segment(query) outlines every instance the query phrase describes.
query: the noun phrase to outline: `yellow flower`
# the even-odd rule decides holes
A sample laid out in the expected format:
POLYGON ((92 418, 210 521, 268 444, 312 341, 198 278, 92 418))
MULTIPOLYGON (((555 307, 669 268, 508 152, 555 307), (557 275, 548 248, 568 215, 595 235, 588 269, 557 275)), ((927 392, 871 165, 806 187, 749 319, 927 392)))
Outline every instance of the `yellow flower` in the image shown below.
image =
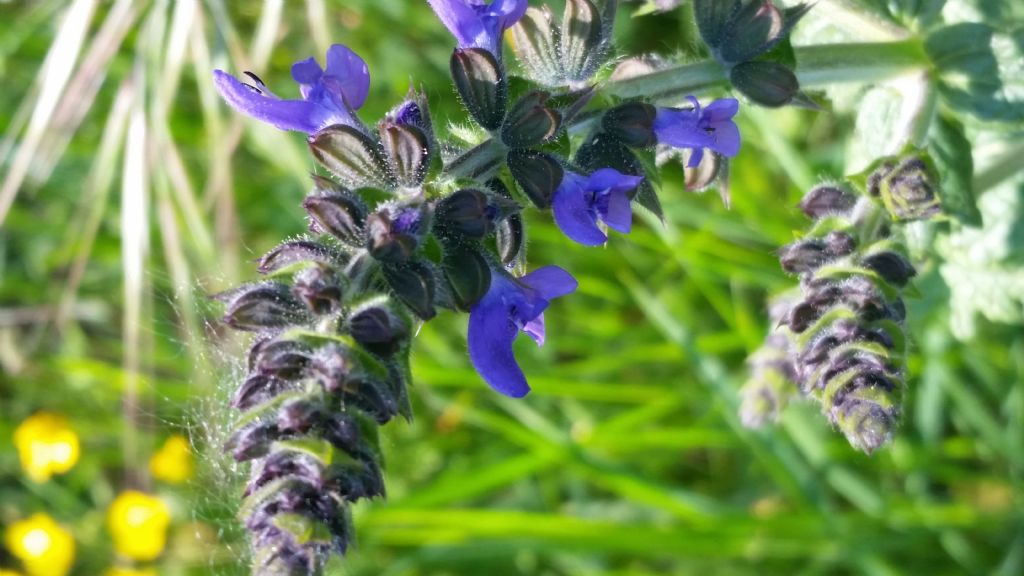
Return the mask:
POLYGON ((39 412, 24 420, 14 432, 14 443, 18 451, 22 467, 30 479, 39 483, 47 481, 52 475, 66 472, 72 468, 78 460, 80 452, 79 439, 63 417, 49 412, 39 412))
POLYGON ((4 569, 0 569, 0 576, 21 576, 19 573, 12 571, 4 569))
POLYGON ((178 484, 187 480, 191 477, 193 469, 193 460, 189 444, 186 438, 180 435, 173 435, 167 439, 163 445, 152 457, 149 462, 149 469, 154 478, 173 484, 178 484))
POLYGON ((7 529, 5 535, 5 545, 15 557, 21 560, 25 569, 30 576, 62 576, 68 573, 74 560, 75 546, 73 536, 46 514, 38 513, 26 519, 11 524, 7 529))
POLYGON ((122 555, 136 560, 145 561, 154 559, 162 553, 166 543, 168 526, 170 522, 170 513, 166 504, 157 497, 133 490, 128 490, 120 494, 110 506, 107 516, 107 526, 112 536, 115 549, 122 555))
MULTIPOLYGON (((157 576, 156 570, 152 568, 138 569, 128 568, 112 567, 105 572, 103 576, 157 576)), ((0 576, 3 576, 1 572, 0 576)))

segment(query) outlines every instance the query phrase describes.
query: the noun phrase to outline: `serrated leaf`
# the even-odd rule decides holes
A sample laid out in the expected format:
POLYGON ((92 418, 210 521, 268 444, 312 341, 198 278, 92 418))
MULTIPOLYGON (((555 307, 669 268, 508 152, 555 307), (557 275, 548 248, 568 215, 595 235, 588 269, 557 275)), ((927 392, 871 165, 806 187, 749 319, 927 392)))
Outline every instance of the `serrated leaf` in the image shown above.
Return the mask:
POLYGON ((933 123, 928 142, 928 152, 938 173, 941 184, 938 189, 944 213, 972 225, 981 225, 981 217, 976 205, 972 188, 973 167, 972 146, 965 136, 962 124, 950 118, 940 115, 933 123))

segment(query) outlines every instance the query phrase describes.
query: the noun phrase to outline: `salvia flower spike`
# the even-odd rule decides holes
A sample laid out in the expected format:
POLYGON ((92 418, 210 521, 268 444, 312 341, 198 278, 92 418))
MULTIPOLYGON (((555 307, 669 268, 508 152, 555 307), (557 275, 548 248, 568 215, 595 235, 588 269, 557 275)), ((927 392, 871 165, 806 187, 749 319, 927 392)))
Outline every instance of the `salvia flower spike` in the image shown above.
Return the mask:
MULTIPOLYGON (((377 427, 412 413, 408 390, 412 341, 420 324, 443 312, 468 313, 467 356, 483 381, 500 394, 522 398, 531 388, 513 353, 513 342, 524 332, 540 346, 545 341, 545 313, 555 300, 576 291, 577 279, 559 266, 529 267, 524 202, 548 212, 570 241, 590 246, 607 242, 607 229, 630 233, 633 201, 660 215, 660 203, 639 149, 670 146, 687 151, 694 166, 706 155, 717 162, 738 154, 741 139, 734 120, 739 102, 729 98, 682 108, 658 108, 644 101, 615 102, 608 111, 593 78, 608 56, 616 0, 568 0, 560 25, 553 27, 547 9, 527 9, 527 0, 429 0, 430 6, 457 41, 450 62, 452 81, 480 140, 463 151, 435 131, 424 89, 413 89, 376 124, 364 124, 356 114, 368 98, 371 76, 364 60, 344 45, 331 46, 323 66, 310 57, 291 68, 300 98, 279 99, 251 72, 247 83, 218 69, 212 78, 221 96, 236 110, 281 129, 303 132, 318 171, 302 206, 309 218, 309 235, 281 243, 257 261, 264 279, 221 294, 227 325, 254 335, 244 376, 231 399, 240 416, 224 448, 238 461, 251 464, 240 515, 251 536, 254 574, 320 574, 330 554, 344 554, 352 542, 351 503, 385 495, 377 427), (513 80, 502 56, 502 34, 521 20, 510 34, 530 80, 513 80), (572 126, 587 126, 580 142, 568 137, 572 126), (534 73, 550 67, 554 73, 541 79, 534 73)), ((904 272, 882 246, 863 264, 878 277, 896 278, 904 272)))

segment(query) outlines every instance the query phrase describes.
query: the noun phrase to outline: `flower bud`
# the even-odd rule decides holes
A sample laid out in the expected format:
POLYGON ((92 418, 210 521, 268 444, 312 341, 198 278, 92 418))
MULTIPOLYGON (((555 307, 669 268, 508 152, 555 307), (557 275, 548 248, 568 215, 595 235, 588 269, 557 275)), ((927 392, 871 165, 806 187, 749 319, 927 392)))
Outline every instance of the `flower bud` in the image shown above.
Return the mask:
POLYGON ((507 163, 513 177, 522 190, 538 208, 543 209, 550 207, 551 199, 555 191, 561 183, 564 176, 564 170, 561 164, 552 156, 546 153, 526 150, 513 150, 508 153, 507 163))
POLYGON ((306 372, 308 376, 316 380, 324 390, 330 393, 335 393, 343 389, 347 382, 356 377, 352 375, 354 368, 354 364, 346 347, 335 344, 330 344, 320 348, 310 360, 306 372))
POLYGON ((432 149, 434 145, 434 136, 428 102, 425 93, 419 92, 410 87, 405 100, 389 112, 386 116, 387 121, 394 124, 418 127, 426 137, 432 149))
POLYGON ((766 107, 780 107, 790 103, 799 91, 799 83, 794 73, 787 67, 777 62, 769 61, 752 61, 735 65, 730 71, 730 80, 734 87, 752 101, 766 107))
POLYGON ((870 454, 889 441, 898 423, 900 410, 898 402, 899 396, 894 383, 887 378, 871 379, 868 383, 858 376, 850 386, 853 389, 848 392, 836 403, 831 412, 833 420, 846 437, 852 446, 866 453, 870 454))
POLYGON ((293 264, 310 262, 325 265, 341 264, 344 260, 343 256, 333 249, 317 242, 300 240, 285 242, 279 245, 266 254, 259 260, 258 269, 261 273, 268 274, 273 273, 293 264))
POLYGON ((284 434, 305 434, 315 427, 319 426, 326 415, 325 409, 321 403, 308 397, 303 397, 289 400, 282 405, 278 412, 278 429, 284 434))
POLYGON ((410 261, 402 264, 384 263, 382 270, 385 279, 396 296, 418 316, 424 320, 430 320, 436 313, 434 306, 435 282, 435 273, 424 261, 410 261))
POLYGON ((252 374, 237 389, 232 400, 232 406, 240 410, 246 410, 263 403, 278 395, 289 387, 289 383, 284 380, 262 374, 252 374))
POLYGON ((304 200, 303 206, 311 218, 315 229, 331 235, 344 243, 354 246, 363 245, 363 228, 367 214, 367 210, 363 202, 354 195, 347 192, 334 192, 321 195, 311 195, 304 200))
POLYGON ((294 340, 265 340, 255 345, 250 353, 250 370, 257 374, 288 380, 294 380, 300 378, 310 359, 310 351, 306 345, 294 340))
POLYGON ((487 262, 477 249, 469 247, 451 247, 446 250, 441 264, 444 274, 458 307, 462 310, 467 311, 482 298, 489 288, 491 283, 491 271, 487 262))
POLYGON ((486 194, 478 190, 470 189, 463 189, 455 192, 439 201, 435 207, 434 227, 443 234, 454 233, 471 239, 483 239, 493 228, 493 221, 497 211, 491 204, 486 194))
POLYGON ((293 294, 306 305, 309 310, 315 314, 329 314, 340 308, 343 295, 341 281, 333 271, 320 265, 301 270, 296 276, 292 289, 293 294))
POLYGON ((391 420, 399 411, 399 407, 393 395, 384 384, 376 380, 368 378, 358 378, 347 381, 345 387, 341 390, 343 403, 350 404, 364 412, 378 423, 383 424, 391 420))
POLYGON ((694 13, 702 37, 715 56, 723 65, 728 66, 750 61, 767 52, 782 40, 811 7, 803 3, 781 11, 766 0, 694 0, 694 13))
POLYGON ((816 239, 808 239, 795 242, 785 246, 780 251, 780 262, 786 273, 799 274, 815 270, 828 260, 829 256, 824 242, 816 239))
POLYGON ((849 255, 856 249, 856 242, 854 238, 846 232, 836 231, 832 231, 825 236, 824 241, 825 250, 830 258, 837 258, 849 255))
POLYGON ((539 144, 555 136, 561 126, 561 113, 545 106, 550 94, 542 91, 531 91, 521 98, 510 109, 501 129, 501 138, 506 145, 513 148, 528 148, 539 144))
POLYGON ((340 124, 327 127, 309 137, 308 143, 315 158, 320 164, 346 184, 353 187, 375 187, 392 188, 395 182, 390 178, 383 152, 380 145, 360 130, 354 127, 340 124))
POLYGON ((397 124, 385 121, 378 126, 382 145, 387 157, 388 167, 393 178, 399 186, 407 188, 418 188, 423 181, 430 166, 430 150, 428 137, 419 127, 409 124, 397 124))
POLYGON ((852 209, 856 202, 857 198, 854 194, 841 187, 829 184, 822 184, 811 189, 802 199, 800 203, 800 209, 810 218, 817 220, 829 215, 845 213, 852 209))
POLYGON ((507 83, 502 66, 490 52, 481 48, 455 49, 450 62, 451 74, 456 88, 465 107, 478 124, 488 130, 495 130, 501 127, 507 104, 507 83))
POLYGON ((639 101, 632 101, 620 105, 606 112, 602 119, 602 127, 611 135, 628 146, 642 148, 652 146, 657 143, 657 138, 653 130, 653 126, 657 110, 655 106, 639 101))
POLYGON ((368 217, 366 226, 370 253, 374 258, 381 261, 398 263, 408 261, 416 251, 423 232, 422 228, 423 212, 418 208, 409 208, 392 212, 382 211, 372 214, 368 217))
POLYGON ((227 310, 223 318, 224 323, 238 330, 256 331, 269 328, 278 328, 305 321, 305 312, 302 304, 293 297, 286 285, 274 282, 255 283, 215 296, 216 299, 227 302, 227 310))
POLYGON ((921 157, 910 157, 903 160, 896 166, 890 169, 884 165, 874 172, 881 176, 877 180, 879 193, 885 206, 893 218, 900 220, 914 220, 931 218, 943 212, 937 191, 938 179, 933 169, 921 157))
POLYGON ((227 441, 225 448, 231 451, 233 457, 236 461, 241 462, 265 456, 270 444, 280 436, 275 423, 266 423, 259 421, 255 421, 235 432, 227 441))
POLYGON ((860 264, 875 272, 886 281, 896 286, 901 287, 905 286, 910 279, 916 275, 916 270, 905 257, 895 252, 889 251, 881 251, 864 257, 860 264))
POLYGON ((355 340, 371 352, 385 358, 397 352, 407 343, 409 334, 407 323, 387 304, 373 306, 359 311, 352 315, 348 322, 350 332, 355 340))

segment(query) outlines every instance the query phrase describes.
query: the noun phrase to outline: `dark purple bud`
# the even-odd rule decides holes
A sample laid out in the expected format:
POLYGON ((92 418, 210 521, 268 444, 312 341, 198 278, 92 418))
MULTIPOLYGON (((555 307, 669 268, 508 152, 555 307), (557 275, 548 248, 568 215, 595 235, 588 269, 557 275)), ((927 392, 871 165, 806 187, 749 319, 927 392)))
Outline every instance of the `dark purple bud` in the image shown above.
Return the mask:
POLYGON ((780 251, 780 262, 784 270, 789 273, 798 274, 812 271, 816 269, 829 259, 825 243, 816 239, 809 239, 795 242, 785 246, 780 251))
POLYGON ((392 393, 379 381, 366 378, 350 379, 342 390, 342 400, 344 404, 353 406, 361 410, 371 417, 379 424, 383 424, 391 420, 399 411, 399 407, 392 393))
POLYGON ((389 168, 392 176, 399 186, 407 188, 418 188, 423 181, 430 166, 430 145, 428 137, 419 127, 409 124, 398 124, 385 121, 379 125, 379 131, 381 142, 387 158, 389 168))
POLYGON ((893 171, 897 164, 894 160, 887 159, 880 164, 867 178, 866 187, 869 196, 873 198, 879 198, 881 195, 881 188, 883 179, 893 171))
POLYGON ((349 329, 354 339, 371 352, 383 357, 390 356, 397 352, 408 342, 409 330, 407 324, 396 312, 392 310, 390 305, 382 304, 361 310, 353 314, 349 320, 349 329))
POLYGON ((508 153, 507 163, 513 177, 522 190, 538 208, 543 209, 550 207, 551 198, 562 182, 565 171, 559 161, 549 154, 526 150, 513 150, 508 153))
POLYGON ((896 286, 901 287, 905 286, 910 279, 916 275, 916 271, 906 258, 896 252, 888 251, 882 251, 864 257, 861 263, 864 267, 875 272, 886 281, 896 286))
POLYGON ((335 393, 342 388, 349 379, 353 365, 348 353, 344 347, 336 344, 330 344, 320 348, 310 360, 307 371, 310 376, 318 381, 327 392, 335 393))
POLYGON ((309 349, 304 344, 291 340, 275 340, 263 343, 262 342, 252 356, 253 370, 258 374, 289 380, 300 378, 310 359, 309 349))
POLYGON ((347 185, 357 188, 365 187, 392 188, 395 183, 390 177, 384 152, 379 144, 357 128, 345 125, 332 125, 310 136, 308 142, 313 155, 320 164, 347 185))
POLYGON ((350 245, 358 246, 363 244, 363 227, 367 214, 367 210, 363 201, 349 191, 342 192, 328 192, 323 194, 309 196, 304 200, 303 205, 313 221, 315 230, 329 234, 350 245))
POLYGON ((462 311, 467 311, 482 298, 489 288, 491 283, 491 271, 487 262, 477 249, 467 246, 450 246, 445 252, 441 266, 457 305, 462 311))
POLYGON ((240 410, 246 410, 263 403, 291 387, 287 381, 260 374, 255 374, 250 376, 240 385, 232 399, 232 406, 240 410))
POLYGON ((370 215, 367 219, 367 231, 370 254, 376 259, 385 262, 399 263, 408 261, 414 254, 418 246, 418 229, 411 226, 407 215, 400 215, 401 220, 395 222, 385 213, 379 212, 370 215))
POLYGON ((602 119, 602 125, 606 132, 613 136, 623 143, 629 146, 643 148, 652 146, 658 142, 653 127, 657 108, 649 104, 637 101, 622 104, 606 112, 602 119))
POLYGON ((528 148, 539 144, 555 136, 561 125, 561 113, 544 105, 551 94, 543 91, 532 91, 519 99, 510 109, 501 129, 501 138, 506 145, 512 148, 528 148))
POLYGON ((789 103, 799 94, 799 83, 794 73, 787 67, 781 63, 770 61, 751 61, 738 64, 730 70, 730 80, 734 87, 754 102, 766 107, 780 107, 789 103))
POLYGON ((303 322, 306 318, 302 304, 293 297, 286 285, 274 282, 261 283, 246 285, 234 290, 216 295, 215 298, 228 304, 226 313, 223 318, 224 323, 238 330, 256 331, 271 328, 278 328, 303 322))
MULTIPOLYGON (((269 454, 259 467, 254 469, 253 474, 246 486, 244 496, 248 496, 270 482, 288 476, 293 476, 316 486, 321 486, 324 481, 324 473, 323 464, 314 457, 306 453, 291 451, 279 451, 269 454)), ((255 523, 259 524, 261 519, 257 518, 255 523)))
POLYGON ((360 436, 358 424, 352 416, 348 414, 336 414, 324 421, 322 430, 324 439, 328 441, 334 446, 353 456, 360 454, 363 450, 360 444, 360 436))
POLYGON ((272 273, 293 264, 310 262, 325 265, 334 265, 344 262, 343 256, 328 246, 313 241, 289 241, 281 244, 269 252, 260 259, 258 265, 259 272, 266 274, 272 273))
POLYGON ((340 308, 343 295, 341 280, 334 271, 320 266, 315 266, 301 271, 296 275, 292 291, 295 296, 304 303, 309 310, 316 314, 329 314, 340 308))
POLYGON ((829 215, 845 213, 852 209, 856 202, 857 198, 854 194, 838 186, 827 184, 813 187, 803 198, 800 203, 800 209, 809 217, 813 219, 819 219, 829 215))
POLYGON ((502 66, 488 50, 480 48, 455 49, 450 62, 451 74, 458 93, 467 110, 481 127, 493 131, 501 127, 507 103, 507 84, 502 66))
POLYGON ((236 461, 241 462, 266 455, 269 445, 280 436, 275 424, 270 424, 255 422, 235 432, 228 440, 225 447, 231 451, 233 457, 236 461))
POLYGON ((304 434, 315 428, 320 426, 326 417, 325 409, 322 403, 310 397, 303 397, 288 401, 282 405, 278 413, 277 427, 282 433, 291 434, 304 434))
POLYGON ((825 307, 805 301, 793 306, 786 318, 785 322, 793 332, 798 334, 803 332, 808 328, 821 316, 825 309, 825 307))
POLYGON ((832 231, 826 235, 824 239, 825 249, 830 259, 843 257, 852 253, 856 248, 856 241, 850 234, 839 231, 832 231))
POLYGON ((440 200, 436 205, 434 223, 435 228, 444 234, 453 233, 473 239, 481 239, 491 232, 497 210, 491 203, 487 195, 479 190, 469 189, 461 189, 440 200))
POLYGON ((419 317, 424 320, 432 319, 436 314, 434 307, 435 283, 435 271, 423 261, 410 261, 400 264, 386 263, 381 267, 384 277, 394 294, 419 317))

